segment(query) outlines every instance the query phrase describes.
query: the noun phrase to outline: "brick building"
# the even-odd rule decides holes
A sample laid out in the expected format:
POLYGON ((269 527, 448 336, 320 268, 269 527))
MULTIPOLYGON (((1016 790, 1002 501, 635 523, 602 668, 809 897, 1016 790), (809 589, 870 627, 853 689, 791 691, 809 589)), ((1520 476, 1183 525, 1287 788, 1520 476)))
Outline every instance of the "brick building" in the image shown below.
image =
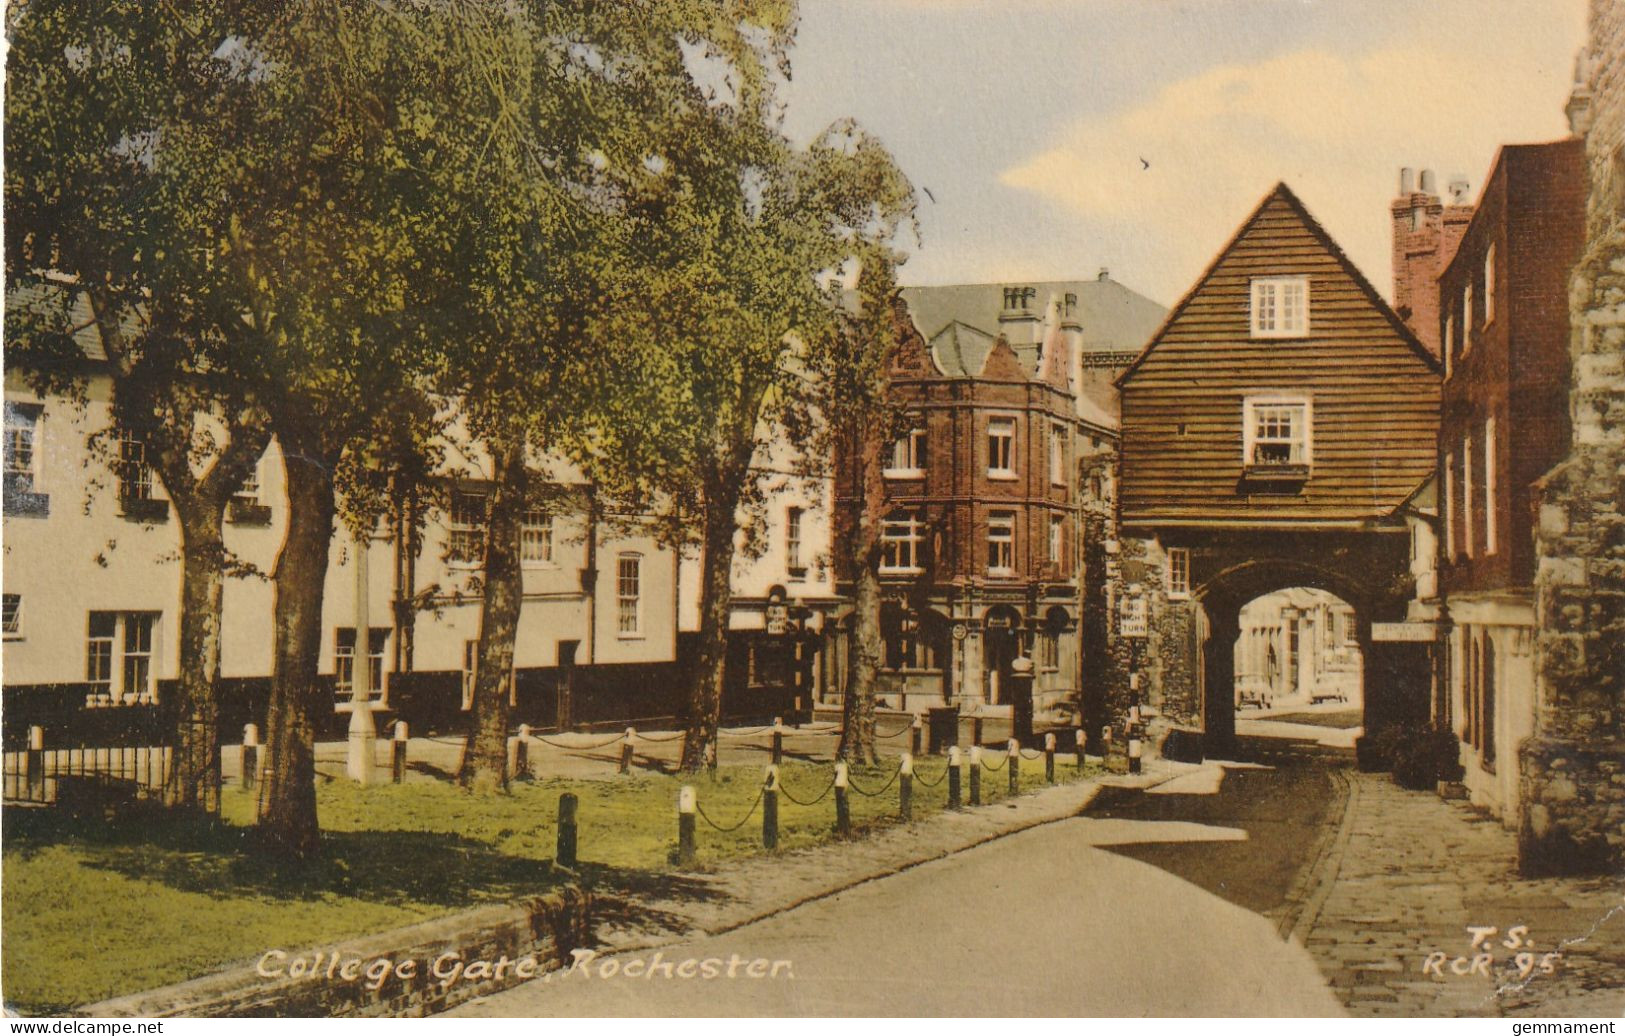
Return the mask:
POLYGON ((1584 138, 1588 184, 1584 246, 1569 280, 1571 429, 1565 458, 1537 485, 1534 665, 1537 679, 1534 731, 1520 748, 1520 862, 1527 872, 1595 870, 1614 874, 1625 860, 1625 568, 1625 236, 1625 6, 1614 0, 1591 0, 1588 43, 1577 62, 1575 87, 1568 108, 1572 130, 1584 138))
MULTIPOLYGON (((913 326, 890 388, 917 418, 917 427, 894 444, 885 477, 889 510, 882 526, 882 630, 887 643, 880 691, 892 705, 916 709, 949 701, 968 707, 1009 705, 1008 681, 1017 658, 1032 660, 1039 707, 1076 695, 1083 663, 1080 621, 1084 604, 1079 573, 1088 544, 1079 493, 1106 494, 1095 458, 1113 448, 1117 429, 1109 392, 1083 390, 1123 361, 1162 317, 1163 309, 1103 275, 1094 281, 1017 285, 963 285, 904 290, 913 326)), ((844 687, 844 652, 826 654, 832 687, 844 687)), ((836 508, 856 503, 837 481, 836 508)))
POLYGON ((1443 535, 1439 572, 1448 660, 1435 716, 1459 733, 1468 788, 1475 802, 1513 823, 1518 799, 1517 746, 1534 724, 1532 484, 1565 454, 1570 432, 1568 275, 1582 244, 1585 189, 1582 143, 1572 140, 1501 148, 1463 235, 1437 281, 1436 313, 1445 362, 1438 464, 1443 535))
POLYGON ((1418 182, 1414 169, 1406 168, 1400 171, 1399 193, 1390 206, 1392 231, 1393 305, 1397 314, 1436 358, 1441 354, 1437 278, 1455 251, 1474 209, 1467 203, 1468 183, 1461 177, 1452 178, 1449 188, 1450 202, 1447 206, 1436 193, 1433 170, 1423 169, 1418 182))

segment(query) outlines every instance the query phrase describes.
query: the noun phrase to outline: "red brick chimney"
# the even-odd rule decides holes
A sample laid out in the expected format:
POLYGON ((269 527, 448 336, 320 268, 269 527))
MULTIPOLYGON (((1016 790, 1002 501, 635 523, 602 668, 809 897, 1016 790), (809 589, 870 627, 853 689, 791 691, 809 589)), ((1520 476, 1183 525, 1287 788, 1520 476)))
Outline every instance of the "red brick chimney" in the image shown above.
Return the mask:
POLYGON ((1439 299, 1436 278, 1452 258, 1474 210, 1467 200, 1467 183, 1456 177, 1450 185, 1451 204, 1445 205, 1437 194, 1433 170, 1422 170, 1419 183, 1411 167, 1400 170, 1399 196, 1391 203, 1393 243, 1394 308, 1419 340, 1437 357, 1440 353, 1439 299))

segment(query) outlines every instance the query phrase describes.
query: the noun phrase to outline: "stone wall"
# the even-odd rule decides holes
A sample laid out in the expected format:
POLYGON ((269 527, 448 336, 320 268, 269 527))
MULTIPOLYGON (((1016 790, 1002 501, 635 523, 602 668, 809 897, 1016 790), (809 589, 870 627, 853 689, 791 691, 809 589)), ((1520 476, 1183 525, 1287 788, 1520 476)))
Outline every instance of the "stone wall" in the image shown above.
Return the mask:
POLYGON ((1118 541, 1115 562, 1110 565, 1106 681, 1106 700, 1109 719, 1120 727, 1136 699, 1130 677, 1139 673, 1138 703, 1154 712, 1150 739, 1155 744, 1168 726, 1201 727, 1201 697, 1197 642, 1197 605, 1189 600, 1169 600, 1166 587, 1166 554, 1158 540, 1125 537, 1118 541), (1124 637, 1121 628, 1123 598, 1139 595, 1146 600, 1147 626, 1145 637, 1124 637))
POLYGON ((1572 273, 1570 292, 1573 439, 1569 457, 1537 484, 1536 664, 1538 685, 1535 733, 1521 748, 1520 864, 1527 874, 1614 870, 1625 861, 1625 156, 1625 5, 1613 0, 1592 0, 1589 50, 1578 63, 1579 81, 1569 109, 1577 130, 1586 132, 1590 183, 1586 251, 1572 273))
POLYGON ((514 905, 487 907, 383 933, 321 947, 267 947, 251 962, 205 977, 83 1007, 76 1013, 99 1017, 329 1017, 426 1016, 560 968, 571 960, 571 951, 588 943, 589 895, 573 886, 514 905))

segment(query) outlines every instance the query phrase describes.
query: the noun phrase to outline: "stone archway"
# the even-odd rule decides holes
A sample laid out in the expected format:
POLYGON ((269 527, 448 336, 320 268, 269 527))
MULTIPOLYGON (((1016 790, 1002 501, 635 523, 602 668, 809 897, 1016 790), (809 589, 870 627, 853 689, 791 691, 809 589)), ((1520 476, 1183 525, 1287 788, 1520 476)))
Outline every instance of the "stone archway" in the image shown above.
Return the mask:
MULTIPOLYGON (((1282 558, 1252 558, 1222 569, 1193 590, 1193 596, 1203 615, 1205 636, 1200 648, 1200 682, 1205 749, 1209 755, 1229 755, 1235 739, 1235 645, 1241 631, 1240 614, 1249 602, 1272 593, 1300 587, 1326 591, 1354 609, 1355 639, 1364 660, 1361 699, 1366 728, 1379 725, 1403 711, 1395 699, 1413 696, 1392 677, 1394 660, 1389 653, 1374 649, 1371 626, 1378 611, 1389 606, 1386 593, 1348 572, 1302 560, 1282 558)), ((1428 700, 1424 681, 1420 699, 1424 707, 1428 700)))

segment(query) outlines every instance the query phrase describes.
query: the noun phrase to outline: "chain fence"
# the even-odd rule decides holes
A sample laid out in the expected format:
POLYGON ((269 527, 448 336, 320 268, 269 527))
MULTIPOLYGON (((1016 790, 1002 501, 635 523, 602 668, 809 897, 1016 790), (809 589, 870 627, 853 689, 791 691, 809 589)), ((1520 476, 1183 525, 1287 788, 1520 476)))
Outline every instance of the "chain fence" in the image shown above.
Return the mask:
POLYGON ((721 833, 727 834, 738 830, 748 822, 762 803, 766 788, 765 784, 759 791, 750 808, 739 821, 731 825, 722 825, 711 818, 696 798, 695 809, 699 816, 712 828, 721 833))
POLYGON ((796 798, 781 781, 779 791, 789 801, 799 806, 809 807, 817 804, 829 795, 835 784, 835 777, 833 772, 829 781, 817 796, 807 800, 796 798))

